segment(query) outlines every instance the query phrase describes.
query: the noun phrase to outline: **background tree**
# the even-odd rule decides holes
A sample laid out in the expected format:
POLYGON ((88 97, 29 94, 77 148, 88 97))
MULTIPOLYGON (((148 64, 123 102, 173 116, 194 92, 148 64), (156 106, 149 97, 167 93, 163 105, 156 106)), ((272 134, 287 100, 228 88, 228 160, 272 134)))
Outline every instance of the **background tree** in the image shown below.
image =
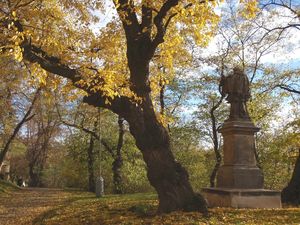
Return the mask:
MULTIPOLYGON (((26 122, 33 118, 34 105, 40 93, 41 88, 36 88, 39 84, 28 87, 26 82, 30 82, 31 71, 22 64, 20 63, 16 63, 8 57, 0 57, 0 64, 2 69, 0 73, 1 86, 0 91, 0 101, 3 108, 0 114, 0 138, 2 147, 0 151, 0 165, 5 164, 9 167, 14 152, 10 150, 13 149, 15 145, 20 145, 21 132, 26 122), (22 77, 19 75, 22 74, 22 77)), ((15 178, 11 172, 11 179, 15 178)))
MULTIPOLYGON (((296 109, 292 112, 293 118, 290 123, 287 124, 285 128, 285 135, 281 135, 283 136, 283 143, 286 147, 289 153, 290 157, 290 161, 292 161, 293 162, 295 158, 296 160, 294 164, 293 172, 290 180, 289 181, 288 185, 283 188, 281 195, 282 202, 285 203, 298 206, 300 203, 300 191, 299 193, 300 181, 300 140, 299 136, 300 134, 300 129, 299 108, 294 108, 296 109)), ((300 96, 297 96, 298 100, 300 96)), ((297 102, 296 104, 298 104, 298 101, 297 102)))
POLYGON ((112 144, 105 138, 101 134, 104 130, 107 135, 108 129, 103 126, 102 122, 103 120, 111 122, 111 118, 105 113, 96 112, 94 108, 83 108, 81 104, 79 104, 76 109, 74 115, 69 112, 75 110, 72 108, 68 113, 68 117, 72 115, 73 119, 69 117, 68 120, 73 120, 73 122, 69 122, 60 115, 60 118, 63 124, 67 126, 72 127, 79 129, 84 132, 90 136, 89 145, 87 149, 87 160, 89 179, 89 191, 95 191, 95 178, 94 174, 95 168, 95 163, 96 157, 101 153, 96 149, 100 147, 95 142, 100 142, 104 149, 110 154, 113 159, 112 165, 114 190, 114 194, 121 194, 123 191, 123 183, 121 173, 121 169, 123 165, 122 150, 124 139, 125 128, 123 119, 119 117, 118 120, 118 137, 117 144, 112 144))
POLYGON ((31 114, 34 107, 34 105, 38 97, 41 90, 41 88, 38 88, 34 94, 34 96, 31 102, 31 104, 25 114, 17 124, 13 131, 13 132, 4 145, 4 146, 1 152, 0 153, 0 165, 2 164, 7 154, 12 143, 16 137, 18 133, 24 124, 33 118, 34 115, 31 114))
POLYGON ((48 153, 51 147, 52 142, 50 141, 58 134, 59 130, 59 121, 55 111, 54 105, 54 98, 49 98, 49 92, 45 91, 42 93, 45 95, 40 95, 37 101, 34 112, 35 112, 35 118, 28 122, 26 128, 26 136, 24 139, 25 145, 27 146, 26 159, 28 160, 29 168, 29 185, 33 187, 38 187, 43 185, 41 177, 46 164, 46 161, 48 157, 48 153))

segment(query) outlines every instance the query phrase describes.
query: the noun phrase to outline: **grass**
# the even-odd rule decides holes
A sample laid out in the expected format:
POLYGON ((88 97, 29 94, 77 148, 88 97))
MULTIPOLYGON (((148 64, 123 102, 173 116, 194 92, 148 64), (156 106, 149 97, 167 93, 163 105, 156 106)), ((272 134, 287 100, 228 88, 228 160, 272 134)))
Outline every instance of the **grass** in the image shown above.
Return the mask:
POLYGON ((116 224, 121 225, 136 225, 149 224, 158 225, 162 224, 171 225, 192 225, 196 224, 200 225, 217 224, 217 225, 230 224, 248 225, 252 224, 267 225, 277 225, 300 224, 300 208, 266 209, 245 209, 217 208, 209 209, 209 216, 205 217, 201 214, 197 212, 174 212, 170 214, 156 215, 156 211, 158 204, 157 195, 152 193, 144 193, 121 195, 107 195, 101 198, 96 198, 94 194, 76 190, 31 189, 22 189, 16 192, 17 187, 9 183, 0 181, 0 216, 5 215, 2 219, 6 219, 6 224, 61 225, 112 225, 116 224), (1 195, 2 192, 11 193, 5 196, 1 195))
POLYGON ((1 180, 0 181, 0 195, 3 194, 7 194, 20 189, 19 187, 12 183, 7 181, 1 180))
POLYGON ((136 225, 145 224, 168 224, 172 225, 205 224, 238 224, 242 225, 247 224, 283 224, 300 224, 300 208, 269 209, 241 209, 219 208, 210 209, 209 216, 206 218, 197 212, 190 213, 184 212, 176 212, 164 215, 156 215, 155 213, 158 203, 156 194, 141 194, 119 195, 109 195, 102 198, 97 198, 85 193, 77 193, 76 200, 72 201, 68 204, 41 215, 42 220, 36 220, 37 224, 44 224, 51 225, 58 224, 62 225, 67 224, 77 225, 82 224, 96 225, 130 224, 136 225))

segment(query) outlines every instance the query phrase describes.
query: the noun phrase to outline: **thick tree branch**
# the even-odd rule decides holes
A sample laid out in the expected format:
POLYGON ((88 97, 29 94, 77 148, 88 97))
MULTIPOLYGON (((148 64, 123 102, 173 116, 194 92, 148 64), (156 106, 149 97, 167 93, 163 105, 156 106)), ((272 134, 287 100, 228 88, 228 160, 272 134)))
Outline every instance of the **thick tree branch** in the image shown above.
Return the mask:
MULTIPOLYGON (((164 37, 167 29, 171 21, 174 17, 178 15, 178 13, 177 12, 172 14, 167 18, 167 15, 169 11, 173 8, 178 5, 179 1, 180 0, 167 0, 163 5, 154 18, 154 23, 157 29, 157 33, 152 43, 152 48, 155 50, 159 44, 160 44, 164 41, 164 37), (164 20, 166 19, 166 21, 164 24, 164 20)), ((193 3, 188 3, 182 8, 185 9, 186 9, 193 6, 193 3)), ((199 1, 199 4, 203 4, 208 2, 206 1, 201 1, 203 0, 199 1)), ((207 0, 210 1, 215 1, 213 0, 207 0)))
POLYGON ((105 147, 106 151, 110 153, 113 158, 115 158, 115 154, 116 155, 112 147, 110 147, 108 143, 105 141, 107 140, 101 139, 101 144, 105 147))
POLYGON ((80 130, 84 131, 84 132, 89 134, 94 137, 94 138, 98 140, 100 139, 98 134, 97 133, 97 132, 90 130, 80 125, 74 123, 70 123, 66 121, 65 121, 61 118, 60 120, 62 124, 67 125, 65 126, 73 127, 80 130))
POLYGON ((27 2, 25 2, 21 4, 22 0, 20 0, 15 4, 14 8, 20 8, 28 6, 35 1, 37 0, 30 0, 27 2))
POLYGON ((82 78, 76 69, 72 69, 69 67, 63 64, 59 58, 52 56, 50 56, 44 51, 40 48, 33 45, 28 41, 25 41, 21 46, 24 50, 23 56, 25 60, 26 60, 32 63, 36 63, 40 65, 43 69, 51 73, 70 79, 74 84, 82 78))
MULTIPOLYGON (((106 103, 106 99, 103 93, 99 93, 99 90, 96 94, 93 90, 93 86, 87 86, 79 85, 78 83, 83 77, 79 70, 72 68, 65 64, 61 62, 60 58, 50 55, 41 48, 36 46, 32 44, 30 39, 25 38, 23 42, 20 46, 23 50, 23 59, 31 63, 36 63, 40 65, 46 71, 68 79, 71 80, 74 86, 83 90, 87 92, 89 96, 83 100, 90 105, 99 106, 107 108, 118 114, 123 111, 129 112, 130 106, 134 105, 129 98, 125 97, 117 97, 110 101, 110 105, 106 103), (119 105, 122 105, 123 109, 120 109, 119 105), (94 98, 97 97, 97 99, 94 98)), ((23 26, 19 20, 14 21, 14 25, 17 29, 17 31, 22 32, 24 31, 23 26)), ((99 78, 95 83, 98 85, 104 81, 99 78)), ((118 6, 123 9, 124 7, 118 6)))
POLYGON ((124 120, 123 118, 119 116, 118 121, 119 130, 119 134, 116 154, 119 155, 121 154, 121 150, 123 146, 124 138, 124 132, 125 134, 124 127, 124 120))
POLYGON ((140 31, 140 28, 136 13, 135 12, 134 0, 115 0, 113 1, 117 10, 119 16, 121 20, 126 34, 127 40, 130 40, 136 38, 140 31))
MULTIPOLYGON (((33 45, 29 42, 25 41, 22 46, 24 50, 23 56, 25 60, 29 61, 31 63, 36 63, 40 65, 43 69, 49 72, 68 79, 71 80, 74 86, 81 89, 86 91, 90 95, 84 98, 84 102, 91 105, 104 107, 109 109, 118 114, 127 114, 130 112, 131 108, 135 108, 135 104, 127 97, 123 96, 112 99, 108 105, 105 101, 106 99, 101 92, 98 91, 97 93, 91 90, 93 86, 88 87, 80 85, 77 82, 81 80, 82 76, 79 71, 68 66, 62 63, 60 59, 56 57, 48 55, 44 50, 33 45)), ((126 115, 122 116, 125 117, 126 115)))
POLYGON ((164 85, 161 81, 160 84, 160 97, 159 95, 160 103, 160 113, 161 115, 165 115, 165 104, 164 100, 165 90, 165 83, 164 85))
MULTIPOLYGON (((174 14, 170 15, 165 24, 165 30, 166 30, 170 23, 173 18, 177 15, 179 14, 177 13, 172 13, 174 14)), ((187 4, 185 7, 184 5, 184 9, 186 9, 194 5, 191 3, 187 4)))
POLYGON ((154 18, 154 23, 157 29, 157 33, 152 43, 152 48, 155 52, 156 47, 161 43, 164 41, 164 37, 166 30, 166 28, 163 21, 166 17, 168 12, 179 3, 179 0, 167 0, 163 5, 157 14, 154 18))
POLYGON ((26 118, 25 122, 27 122, 31 120, 35 115, 34 113, 33 115, 32 115, 27 118, 26 118))
POLYGON ((141 27, 142 33, 146 35, 149 39, 150 41, 152 27, 152 23, 153 15, 152 11, 154 11, 146 4, 148 3, 143 3, 142 8, 142 20, 141 27))
POLYGON ((212 126, 212 138, 214 147, 214 151, 216 158, 216 163, 214 168, 211 174, 210 179, 210 183, 211 187, 215 187, 215 180, 217 172, 221 164, 221 161, 222 159, 220 151, 218 134, 216 122, 215 112, 219 107, 223 101, 224 97, 223 94, 216 104, 214 104, 210 111, 210 115, 212 126))

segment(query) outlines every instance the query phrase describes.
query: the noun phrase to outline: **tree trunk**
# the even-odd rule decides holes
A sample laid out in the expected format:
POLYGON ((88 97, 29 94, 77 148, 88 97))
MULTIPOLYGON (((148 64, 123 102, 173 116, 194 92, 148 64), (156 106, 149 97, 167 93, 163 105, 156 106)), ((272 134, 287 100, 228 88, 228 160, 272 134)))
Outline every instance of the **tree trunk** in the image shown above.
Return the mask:
POLYGON ((121 154, 114 159, 114 160, 112 164, 113 177, 114 191, 113 189, 114 194, 122 194, 123 192, 123 183, 121 173, 121 169, 123 165, 123 160, 121 154))
MULTIPOLYGON (((147 165, 147 175, 149 180, 151 184, 156 190, 158 194, 159 200, 159 204, 158 213, 167 213, 172 211, 179 210, 191 211, 198 210, 202 212, 206 212, 206 203, 202 196, 195 194, 189 182, 188 174, 184 168, 177 162, 175 160, 171 151, 169 143, 164 144, 155 146, 144 147, 142 151, 144 159, 147 165)), ((159 138, 152 138, 154 143, 158 143, 162 140, 159 138)), ((164 138, 168 138, 167 136, 164 138)))
POLYGON ((91 192, 95 192, 95 185, 94 168, 94 139, 93 135, 90 135, 90 141, 89 146, 87 150, 88 164, 88 190, 91 192))
POLYGON ((29 186, 32 187, 41 187, 42 185, 40 177, 41 173, 40 175, 40 169, 37 169, 36 166, 32 165, 29 165, 29 186))
POLYGON ((221 160, 221 155, 220 153, 215 151, 216 157, 216 162, 213 170, 210 177, 210 187, 215 187, 215 182, 217 173, 219 168, 221 164, 222 158, 221 160))
POLYGON ((286 187, 282 190, 281 197, 283 203, 285 203, 297 206, 300 205, 300 148, 299 150, 299 154, 295 164, 294 170, 292 176, 292 177, 287 187, 286 187))
POLYGON ((123 144, 124 132, 124 123, 123 125, 124 120, 123 118, 119 116, 118 120, 119 130, 119 134, 118 143, 115 156, 114 155, 114 160, 112 164, 113 177, 114 189, 114 193, 117 194, 122 194, 123 192, 123 185, 121 173, 121 169, 123 165, 123 160, 121 152, 123 144))
POLYGON ((224 96, 222 96, 219 100, 215 106, 214 104, 210 111, 210 115, 212 124, 212 132, 213 136, 212 137, 213 139, 214 151, 216 159, 216 162, 213 170, 210 177, 210 185, 211 187, 215 187, 215 183, 217 172, 221 164, 222 158, 220 151, 220 147, 219 140, 217 132, 216 118, 214 112, 218 109, 222 102, 224 98, 224 96))
POLYGON ((178 210, 193 211, 199 211, 207 213, 207 207, 206 202, 201 195, 194 192, 189 181, 189 177, 187 171, 182 167, 180 163, 176 162, 171 150, 169 133, 159 120, 156 115, 151 97, 150 88, 150 83, 147 81, 149 76, 149 61, 144 57, 148 53, 143 51, 148 47, 141 43, 136 43, 133 47, 128 42, 128 47, 131 51, 127 50, 128 63, 131 74, 131 80, 135 85, 131 88, 137 95, 143 99, 138 111, 132 109, 129 116, 124 116, 130 126, 130 132, 135 138, 137 147, 141 150, 145 162, 147 166, 147 176, 150 183, 158 193, 159 203, 158 213, 167 213, 178 210))
POLYGON ((150 96, 148 94, 142 104, 142 110, 137 113, 132 114, 130 117, 126 118, 130 126, 130 132, 135 138, 137 147, 141 150, 145 162, 147 166, 147 175, 150 183, 157 191, 159 199, 159 204, 158 213, 166 213, 177 210, 194 211, 199 211, 207 213, 207 206, 203 197, 199 194, 194 193, 189 181, 189 177, 187 171, 177 162, 175 160, 171 150, 169 134, 164 126, 159 122, 157 118, 151 102, 150 96))

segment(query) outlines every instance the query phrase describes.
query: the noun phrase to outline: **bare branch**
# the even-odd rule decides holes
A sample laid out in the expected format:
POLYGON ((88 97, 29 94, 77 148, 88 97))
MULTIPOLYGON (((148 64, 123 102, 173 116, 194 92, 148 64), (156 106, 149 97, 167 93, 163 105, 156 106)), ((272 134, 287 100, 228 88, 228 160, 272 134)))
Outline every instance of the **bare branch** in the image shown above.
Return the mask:
MULTIPOLYGON (((170 15, 165 25, 165 30, 166 30, 172 19, 177 15, 179 14, 177 13, 172 13, 174 14, 170 15)), ((183 8, 186 9, 192 6, 194 4, 190 3, 188 4, 183 8)))
POLYGON ((263 5, 262 8, 263 9, 267 7, 272 5, 277 6, 283 7, 289 10, 298 17, 299 17, 299 16, 296 10, 291 7, 291 5, 284 4, 282 1, 282 3, 278 3, 274 1, 272 1, 268 3, 263 5))
POLYGON ((300 23, 292 23, 294 24, 289 24, 285 26, 280 27, 276 27, 271 29, 264 28, 267 32, 264 34, 260 40, 261 41, 265 38, 272 32, 277 30, 278 32, 279 30, 278 38, 280 38, 280 37, 285 30, 289 28, 294 28, 298 30, 300 30, 300 23))
POLYGON ((279 84, 277 86, 276 84, 274 88, 279 88, 287 91, 291 93, 293 93, 300 94, 300 90, 297 90, 287 85, 279 84))
POLYGON ((89 134, 95 138, 95 139, 99 141, 99 139, 101 143, 110 154, 114 157, 115 154, 112 147, 110 147, 108 143, 102 137, 100 140, 100 136, 99 136, 96 131, 93 131, 80 125, 74 123, 70 123, 66 121, 64 121, 61 117, 59 113, 60 120, 63 124, 69 127, 73 127, 77 129, 81 130, 88 134, 89 134))

